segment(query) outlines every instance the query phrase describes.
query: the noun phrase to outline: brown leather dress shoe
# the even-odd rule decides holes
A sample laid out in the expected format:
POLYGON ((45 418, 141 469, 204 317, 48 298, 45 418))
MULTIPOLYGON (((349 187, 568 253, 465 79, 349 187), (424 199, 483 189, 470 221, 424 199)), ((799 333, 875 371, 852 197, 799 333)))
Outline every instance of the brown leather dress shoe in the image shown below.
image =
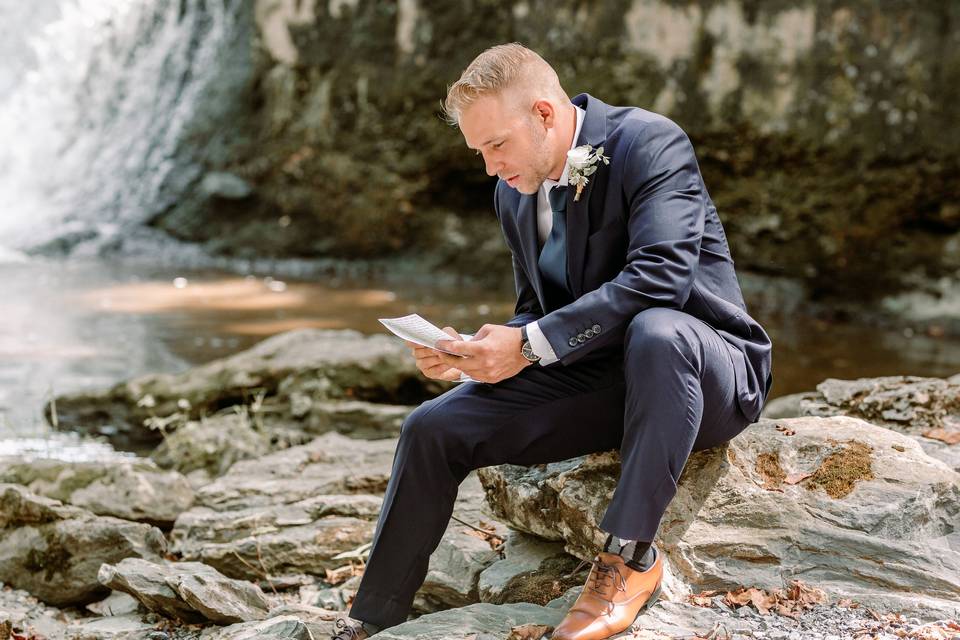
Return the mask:
POLYGON ((592 567, 583 590, 565 617, 551 635, 551 640, 602 640, 628 629, 640 614, 655 603, 660 593, 663 570, 662 558, 658 549, 653 547, 655 554, 654 563, 645 571, 637 571, 626 565, 624 558, 614 553, 600 552, 592 562, 592 567))
POLYGON ((348 618, 338 618, 334 624, 334 629, 335 633, 331 636, 330 640, 364 640, 370 636, 363 627, 361 622, 348 618))

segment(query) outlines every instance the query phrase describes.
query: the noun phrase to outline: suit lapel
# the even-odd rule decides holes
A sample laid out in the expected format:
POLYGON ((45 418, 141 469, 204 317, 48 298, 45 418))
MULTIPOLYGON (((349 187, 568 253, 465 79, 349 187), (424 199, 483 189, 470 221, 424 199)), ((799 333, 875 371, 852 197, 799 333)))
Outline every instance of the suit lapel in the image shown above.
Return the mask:
MULTIPOLYGON (((587 237, 589 233, 589 201, 596 181, 603 171, 599 167, 597 172, 592 175, 581 193, 579 200, 574 201, 576 190, 572 185, 567 191, 567 256, 568 272, 572 293, 575 299, 583 294, 583 275, 587 237)), ((585 109, 584 121, 575 147, 588 144, 595 148, 602 145, 606 138, 606 105, 588 94, 580 94, 572 99, 573 103, 585 109)))

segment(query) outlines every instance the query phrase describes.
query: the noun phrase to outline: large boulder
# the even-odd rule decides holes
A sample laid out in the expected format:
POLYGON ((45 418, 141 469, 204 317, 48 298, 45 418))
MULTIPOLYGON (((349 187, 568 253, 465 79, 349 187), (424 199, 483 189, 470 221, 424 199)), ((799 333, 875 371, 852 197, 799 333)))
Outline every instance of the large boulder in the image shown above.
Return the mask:
MULTIPOLYGON (((693 454, 686 466, 676 495, 662 520, 659 537, 673 575, 696 590, 753 586, 769 589, 780 588, 786 578, 799 577, 836 597, 853 598, 875 608, 907 611, 926 616, 953 616, 960 593, 960 545, 955 532, 960 505, 960 474, 927 455, 912 438, 854 418, 803 418, 754 423, 725 447, 693 454)), ((584 558, 592 556, 604 538, 597 526, 609 501, 619 475, 619 459, 614 451, 532 468, 504 465, 479 471, 494 512, 512 526, 549 539, 563 540, 569 552, 584 558)))
POLYGON ((885 377, 850 380, 828 379, 818 385, 815 392, 804 394, 800 400, 797 415, 825 416, 848 415, 907 434, 917 440, 928 454, 943 461, 960 472, 960 380, 906 376, 885 377))
MULTIPOLYGON (((402 405, 416 403, 441 391, 446 386, 426 379, 417 370, 407 347, 398 339, 383 335, 365 336, 356 331, 302 329, 274 336, 241 353, 175 374, 153 374, 126 381, 104 390, 79 392, 58 397, 46 409, 47 417, 56 428, 94 433, 105 436, 122 448, 159 444, 163 432, 234 405, 250 405, 252 411, 259 411, 266 426, 301 421, 307 430, 338 430, 341 425, 359 422, 354 414, 338 420, 343 408, 324 404, 331 400, 355 400, 402 405)), ((396 420, 393 416, 376 419, 394 431, 396 420)), ((370 420, 362 423, 369 429, 370 420)))
POLYGON ((34 494, 17 485, 3 484, 0 488, 0 576, 10 585, 28 591, 47 603, 59 606, 86 604, 105 597, 110 591, 97 581, 97 572, 103 563, 115 563, 129 556, 157 560, 166 552, 166 540, 158 529, 149 525, 94 515, 88 511, 34 494))
POLYGON ((236 461, 258 457, 270 452, 272 448, 269 435, 255 428, 248 414, 232 412, 188 422, 165 437, 160 445, 149 456, 160 466, 167 469, 173 469, 185 474, 203 470, 209 478, 223 475, 236 461))
POLYGON ((194 562, 152 562, 128 557, 115 565, 105 564, 99 570, 98 579, 104 586, 130 594, 148 609, 185 622, 213 622, 219 624, 230 624, 267 618, 270 607, 262 591, 254 584, 228 578, 209 566, 194 562))
POLYGON ((179 517, 171 534, 175 550, 188 560, 199 560, 216 568, 232 578, 260 579, 291 573, 314 573, 320 575, 345 563, 334 559, 336 555, 357 548, 370 540, 389 475, 396 442, 391 440, 356 440, 334 433, 328 433, 305 445, 290 448, 253 460, 245 460, 234 464, 226 474, 197 491, 197 505, 179 517))
POLYGON ((35 493, 85 509, 93 513, 169 527, 181 513, 193 505, 194 492, 185 477, 174 471, 165 471, 149 460, 137 458, 121 458, 108 461, 68 461, 52 459, 25 459, 21 457, 1 457, 0 462, 0 482, 20 484, 35 493))

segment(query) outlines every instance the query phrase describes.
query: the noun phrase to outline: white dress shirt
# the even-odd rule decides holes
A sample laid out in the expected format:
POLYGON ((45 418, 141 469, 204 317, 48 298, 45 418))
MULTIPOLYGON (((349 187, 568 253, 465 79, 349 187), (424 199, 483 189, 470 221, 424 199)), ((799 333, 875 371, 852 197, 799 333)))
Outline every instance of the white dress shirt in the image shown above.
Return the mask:
MULTIPOLYGON (((537 219, 539 246, 542 248, 552 229, 553 221, 553 212, 548 197, 549 190, 556 186, 566 186, 568 182, 569 165, 566 161, 559 180, 545 179, 538 190, 537 199, 537 219)), ((534 321, 526 325, 527 336, 534 354, 540 357, 539 362, 541 366, 546 366, 558 360, 552 347, 539 327, 538 322, 534 321)), ((585 111, 574 104, 576 111, 576 127, 570 148, 572 149, 576 146, 583 123, 585 111)))

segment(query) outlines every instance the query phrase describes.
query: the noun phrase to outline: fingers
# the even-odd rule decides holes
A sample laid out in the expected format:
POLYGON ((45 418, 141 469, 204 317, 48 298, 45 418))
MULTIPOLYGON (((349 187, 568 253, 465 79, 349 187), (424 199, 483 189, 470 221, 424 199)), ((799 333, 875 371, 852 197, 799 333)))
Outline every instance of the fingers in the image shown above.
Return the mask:
POLYGON ((457 340, 462 340, 462 339, 457 331, 451 327, 448 326, 443 328, 443 331, 452 337, 457 340))

